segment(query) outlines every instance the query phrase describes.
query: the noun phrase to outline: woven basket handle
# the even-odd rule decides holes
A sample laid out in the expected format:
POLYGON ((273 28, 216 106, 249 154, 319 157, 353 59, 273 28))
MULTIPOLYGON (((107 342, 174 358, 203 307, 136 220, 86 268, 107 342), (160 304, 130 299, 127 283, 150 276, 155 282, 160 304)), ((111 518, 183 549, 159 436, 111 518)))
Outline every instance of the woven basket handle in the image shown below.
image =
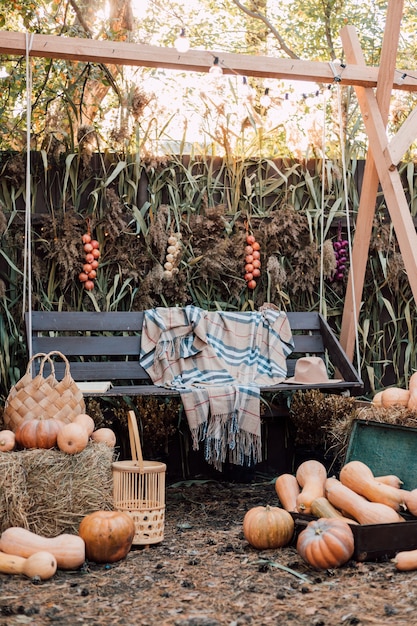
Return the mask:
POLYGON ((132 460, 136 462, 142 472, 144 466, 139 434, 136 417, 134 411, 128 411, 128 422, 129 436, 132 456, 132 460))
POLYGON ((32 367, 33 363, 36 358, 40 358, 42 359, 39 367, 39 375, 40 373, 43 377, 43 371, 45 362, 48 360, 50 364, 51 370, 51 374, 54 374, 55 370, 54 369, 54 365, 53 361, 49 356, 48 354, 39 352, 33 355, 28 362, 27 366, 26 373, 31 374, 32 367))
POLYGON ((70 376, 70 365, 69 361, 65 355, 60 352, 61 351, 55 350, 57 351, 52 351, 47 354, 44 360, 49 357, 49 360, 53 362, 51 357, 53 356, 51 355, 56 355, 58 356, 64 361, 65 365, 65 372, 64 377, 66 377, 70 376))

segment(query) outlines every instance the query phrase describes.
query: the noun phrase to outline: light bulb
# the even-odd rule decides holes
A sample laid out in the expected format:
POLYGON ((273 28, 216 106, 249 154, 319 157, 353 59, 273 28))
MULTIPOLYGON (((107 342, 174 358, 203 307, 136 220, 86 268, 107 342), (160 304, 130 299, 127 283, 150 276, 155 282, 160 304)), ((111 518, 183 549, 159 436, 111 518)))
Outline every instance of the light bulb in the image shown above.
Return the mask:
POLYGON ((217 57, 215 57, 213 63, 213 64, 209 71, 210 74, 216 77, 217 76, 221 76, 223 73, 223 71, 220 65, 219 64, 219 58, 217 57))
POLYGON ((398 81, 396 81, 398 85, 399 85, 403 84, 405 79, 408 76, 406 75, 408 74, 404 73, 396 80, 398 81))
POLYGON ((269 95, 269 88, 266 88, 264 93, 261 97, 260 99, 260 103, 262 107, 267 108, 271 105, 271 98, 269 95))
POLYGON ((0 70, 0 79, 6 78, 10 75, 4 67, 1 67, 0 70))
POLYGON ((190 47, 190 43, 188 39, 185 34, 185 29, 182 28, 179 35, 175 41, 174 44, 177 51, 181 53, 185 53, 189 51, 190 47))

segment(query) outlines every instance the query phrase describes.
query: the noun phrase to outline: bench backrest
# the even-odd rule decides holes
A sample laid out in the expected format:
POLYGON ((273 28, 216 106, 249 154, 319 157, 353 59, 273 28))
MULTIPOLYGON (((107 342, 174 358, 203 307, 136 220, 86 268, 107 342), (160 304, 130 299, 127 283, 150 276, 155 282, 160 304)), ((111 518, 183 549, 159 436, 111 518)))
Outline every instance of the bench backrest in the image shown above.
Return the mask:
MULTIPOLYGON (((26 324, 27 338, 32 337, 32 354, 40 352, 47 353, 56 350, 64 354, 71 363, 71 374, 75 381, 131 381, 137 384, 150 384, 149 376, 139 363, 142 324, 144 312, 51 312, 34 311, 26 314, 26 324)), ((287 312, 295 344, 295 350, 287 360, 288 376, 293 376, 295 363, 300 356, 311 355, 321 356, 331 368, 338 371, 338 376, 344 379, 341 386, 346 388, 362 386, 362 382, 324 318, 316 312, 287 312)), ((57 376, 62 376, 64 364, 58 360, 55 365, 57 376)))

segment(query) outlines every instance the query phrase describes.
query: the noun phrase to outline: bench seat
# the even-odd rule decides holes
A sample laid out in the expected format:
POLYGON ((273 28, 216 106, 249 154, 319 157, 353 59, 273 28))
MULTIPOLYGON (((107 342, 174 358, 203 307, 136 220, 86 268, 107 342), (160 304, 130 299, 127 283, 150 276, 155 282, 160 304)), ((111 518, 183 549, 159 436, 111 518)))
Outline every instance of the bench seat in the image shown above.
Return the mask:
MULTIPOLYGON (((139 363, 142 325, 144 312, 69 312, 33 311, 26 314, 26 325, 27 341, 31 343, 32 353, 59 351, 69 359, 71 375, 76 382, 91 382, 108 381, 112 386, 105 391, 84 391, 85 396, 149 396, 174 397, 179 395, 177 390, 153 385, 149 376, 139 363)), ((330 393, 349 393, 356 396, 363 387, 363 383, 332 330, 322 315, 316 312, 287 312, 288 318, 294 339, 295 349, 287 359, 288 377, 293 376, 296 360, 304 356, 319 356, 326 362, 330 377, 336 377, 343 380, 318 384, 288 384, 284 382, 274 386, 261 387, 261 394, 273 394, 314 388, 330 393)), ((56 376, 62 378, 65 364, 57 358, 55 365, 56 376)))

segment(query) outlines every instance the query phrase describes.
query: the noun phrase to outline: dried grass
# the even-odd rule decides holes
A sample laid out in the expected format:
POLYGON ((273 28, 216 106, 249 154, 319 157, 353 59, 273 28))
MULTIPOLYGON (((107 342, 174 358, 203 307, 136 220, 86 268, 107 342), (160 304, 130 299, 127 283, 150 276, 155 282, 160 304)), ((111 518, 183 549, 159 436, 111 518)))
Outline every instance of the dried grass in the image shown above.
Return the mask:
POLYGON ((11 526, 20 526, 47 537, 53 537, 63 533, 77 533, 80 522, 85 515, 97 510, 111 510, 113 506, 113 480, 111 466, 115 452, 104 444, 90 444, 85 450, 76 455, 69 455, 56 450, 33 449, 0 454, 0 532, 11 526))

